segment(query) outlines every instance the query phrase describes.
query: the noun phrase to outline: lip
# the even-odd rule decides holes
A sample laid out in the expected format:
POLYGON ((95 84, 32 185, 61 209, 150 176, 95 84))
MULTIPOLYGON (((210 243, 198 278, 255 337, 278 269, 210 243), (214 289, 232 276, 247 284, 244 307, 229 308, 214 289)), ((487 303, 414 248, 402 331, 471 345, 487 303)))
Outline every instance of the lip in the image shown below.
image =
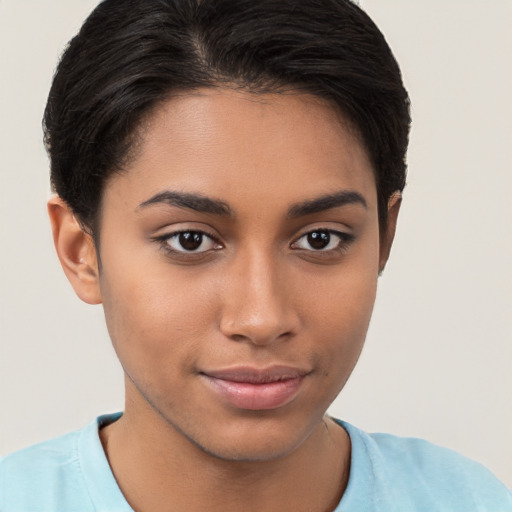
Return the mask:
POLYGON ((248 410, 269 410, 281 407, 291 402, 297 395, 305 378, 310 372, 297 368, 285 366, 274 366, 261 369, 249 367, 239 367, 216 370, 206 371, 200 373, 211 390, 236 408, 248 410))

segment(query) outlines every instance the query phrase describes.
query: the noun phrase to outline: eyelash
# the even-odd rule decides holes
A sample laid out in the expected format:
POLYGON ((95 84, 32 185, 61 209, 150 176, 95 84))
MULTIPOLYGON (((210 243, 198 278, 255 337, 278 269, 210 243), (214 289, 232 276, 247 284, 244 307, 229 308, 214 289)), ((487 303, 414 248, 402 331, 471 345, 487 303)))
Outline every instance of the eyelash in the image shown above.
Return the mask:
POLYGON ((317 250, 313 249, 304 249, 298 248, 295 250, 302 250, 306 252, 309 252, 315 255, 329 255, 338 254, 348 249, 348 247, 355 239, 354 235, 344 232, 327 228, 317 228, 304 233, 291 244, 292 248, 301 240, 314 234, 328 235, 329 239, 328 246, 331 242, 332 235, 338 238, 338 242, 334 248, 326 249, 322 248, 317 250))
MULTIPOLYGON (((222 248, 222 244, 212 235, 200 230, 188 229, 190 230, 182 230, 155 237, 154 240, 160 243, 162 249, 168 254, 172 256, 179 255, 185 257, 196 257, 199 255, 204 255, 222 248), (187 234, 199 235, 201 238, 201 243, 199 247, 204 243, 205 239, 210 240, 216 247, 202 251, 192 250, 177 250, 171 247, 169 243, 172 239, 178 240, 179 236, 187 234)), ((313 255, 326 256, 339 254, 347 250, 349 245, 355 240, 355 236, 351 234, 328 228, 317 228, 304 233, 294 240, 290 245, 293 250, 302 251, 313 255), (319 233, 323 235, 328 235, 329 239, 327 247, 332 241, 331 239, 333 235, 339 239, 336 247, 328 249, 310 249, 295 247, 300 241, 311 235, 319 233)))
POLYGON ((160 243, 163 250, 170 255, 183 255, 187 256, 202 255, 210 251, 178 250, 172 248, 169 243, 173 239, 177 239, 181 236, 179 235, 190 234, 198 235, 202 237, 201 244, 199 247, 203 244, 205 239, 209 239, 210 241, 218 246, 210 250, 219 250, 223 245, 214 237, 210 234, 200 230, 189 229, 187 230, 182 230, 155 237, 154 240, 160 243))

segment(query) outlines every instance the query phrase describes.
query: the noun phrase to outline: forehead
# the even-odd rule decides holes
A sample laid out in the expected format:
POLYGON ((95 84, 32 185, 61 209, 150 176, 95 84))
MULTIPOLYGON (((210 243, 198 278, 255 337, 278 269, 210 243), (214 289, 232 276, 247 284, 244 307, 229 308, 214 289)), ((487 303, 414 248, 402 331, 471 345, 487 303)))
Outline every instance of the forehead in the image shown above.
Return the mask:
POLYGON ((330 103, 308 94, 289 93, 256 95, 251 93, 224 89, 204 89, 177 95, 158 106, 141 129, 141 139, 136 156, 126 167, 126 172, 113 177, 106 186, 106 200, 111 190, 122 189, 127 200, 140 203, 165 189, 198 193, 223 199, 236 207, 262 200, 267 207, 275 203, 284 205, 319 195, 336 192, 341 189, 353 189, 364 195, 371 207, 376 201, 375 179, 367 153, 350 126, 330 103))

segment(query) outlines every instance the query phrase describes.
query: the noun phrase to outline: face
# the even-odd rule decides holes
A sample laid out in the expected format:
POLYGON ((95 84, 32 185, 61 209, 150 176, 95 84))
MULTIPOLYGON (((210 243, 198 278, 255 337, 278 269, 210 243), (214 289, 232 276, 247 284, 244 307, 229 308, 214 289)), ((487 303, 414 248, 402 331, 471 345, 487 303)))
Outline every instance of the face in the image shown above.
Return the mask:
POLYGON ((327 408, 345 384, 361 352, 373 305, 380 262, 376 186, 366 152, 332 107, 309 95, 289 94, 256 96, 227 90, 202 90, 176 97, 160 107, 146 125, 138 154, 123 173, 110 179, 104 193, 100 232, 101 261, 100 286, 108 328, 116 351, 127 376, 127 417, 158 417, 169 428, 211 455, 230 460, 266 460, 280 457, 300 446, 320 425, 327 408))

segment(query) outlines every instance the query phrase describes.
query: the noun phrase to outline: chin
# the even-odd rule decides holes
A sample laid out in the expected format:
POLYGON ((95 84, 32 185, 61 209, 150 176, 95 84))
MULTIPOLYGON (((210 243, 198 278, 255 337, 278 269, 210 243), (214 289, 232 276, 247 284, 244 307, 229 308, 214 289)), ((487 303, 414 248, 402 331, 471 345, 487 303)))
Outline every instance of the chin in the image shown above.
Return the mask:
POLYGON ((260 462, 273 461, 284 458, 302 445, 315 429, 316 425, 312 425, 308 422, 298 422, 293 420, 285 415, 278 417, 268 414, 252 414, 240 420, 240 418, 223 423, 216 422, 214 427, 207 430, 203 428, 207 423, 198 428, 180 431, 192 444, 202 452, 220 460, 235 462, 260 462))
POLYGON ((294 444, 290 443, 290 439, 286 440, 273 439, 264 441, 252 439, 234 441, 231 437, 223 442, 217 439, 215 443, 206 443, 202 444, 196 441, 191 440, 202 452, 216 459, 228 462, 238 462, 242 463, 247 462, 268 462, 278 460, 284 458, 291 453, 298 447, 294 444))

